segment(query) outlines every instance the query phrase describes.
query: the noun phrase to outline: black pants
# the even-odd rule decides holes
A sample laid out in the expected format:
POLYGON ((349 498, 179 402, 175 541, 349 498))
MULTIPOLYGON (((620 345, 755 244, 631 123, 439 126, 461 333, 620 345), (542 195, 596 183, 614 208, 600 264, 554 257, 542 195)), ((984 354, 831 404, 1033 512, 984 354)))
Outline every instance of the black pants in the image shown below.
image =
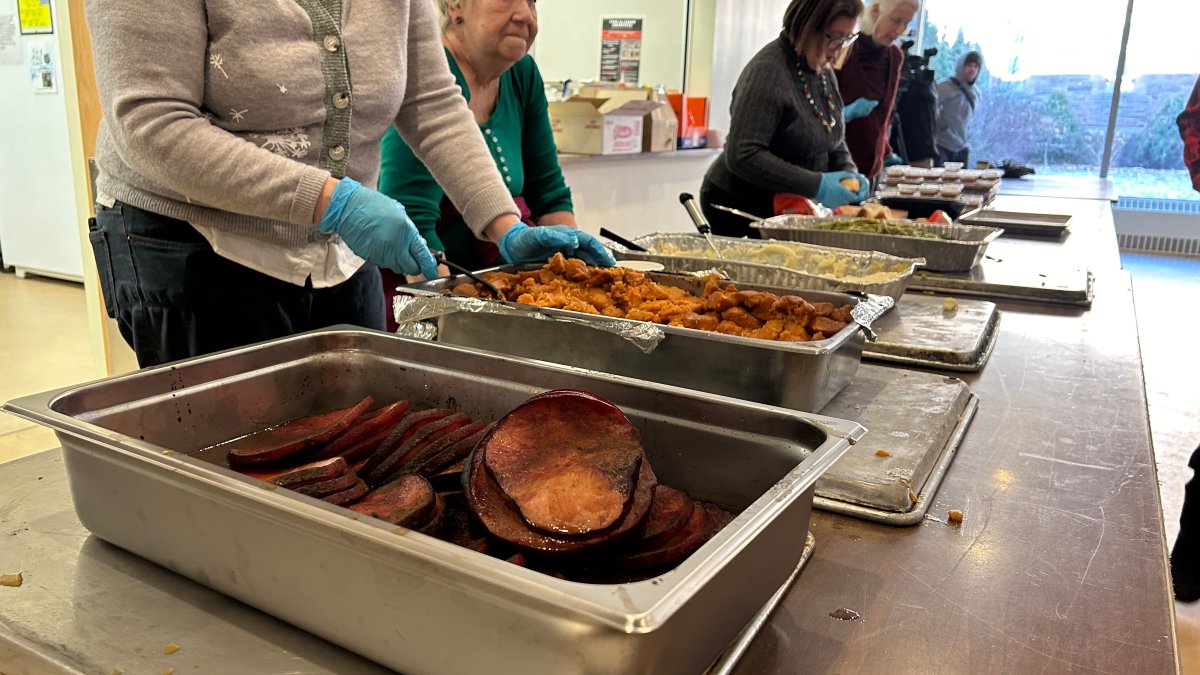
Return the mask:
POLYGON ((963 164, 965 168, 972 168, 967 165, 970 152, 970 147, 957 151, 950 151, 939 148, 938 165, 943 167, 946 162, 959 162, 963 164))
POLYGON ((309 280, 303 287, 278 280, 217 255, 201 234, 187 223, 119 203, 110 209, 99 206, 89 235, 95 255, 107 314, 118 321, 121 334, 134 351, 141 367, 150 366, 338 324, 348 324, 383 330, 384 306, 379 270, 367 263, 351 279, 334 287, 314 289, 309 280))
POLYGON ((751 227, 749 219, 714 208, 713 204, 736 209, 763 218, 768 218, 774 215, 773 196, 766 196, 762 193, 735 195, 719 187, 705 179, 700 190, 699 199, 701 211, 711 226, 714 234, 722 236, 737 237, 761 238, 758 230, 751 227))
POLYGON ((1200 594, 1200 446, 1193 453, 1189 461, 1189 465, 1195 473, 1185 487, 1184 499, 1179 521, 1180 529, 1178 537, 1172 549, 1171 566, 1177 598, 1186 596, 1187 601, 1194 601, 1200 594))

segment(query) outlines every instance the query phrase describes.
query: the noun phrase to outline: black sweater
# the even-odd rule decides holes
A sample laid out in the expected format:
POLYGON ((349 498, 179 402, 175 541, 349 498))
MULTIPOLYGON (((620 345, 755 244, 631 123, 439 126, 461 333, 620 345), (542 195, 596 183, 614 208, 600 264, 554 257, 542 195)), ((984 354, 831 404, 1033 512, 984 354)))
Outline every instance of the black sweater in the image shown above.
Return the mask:
POLYGON ((782 36, 753 57, 742 72, 734 89, 731 107, 731 125, 724 152, 714 162, 706 174, 707 181, 730 193, 770 195, 777 193, 793 193, 816 197, 821 173, 842 170, 857 171, 845 142, 842 101, 833 72, 826 67, 823 80, 832 91, 834 110, 830 111, 820 79, 795 52, 788 40, 782 36), (803 91, 799 71, 805 69, 815 106, 834 116, 836 124, 832 131, 826 130, 803 91))

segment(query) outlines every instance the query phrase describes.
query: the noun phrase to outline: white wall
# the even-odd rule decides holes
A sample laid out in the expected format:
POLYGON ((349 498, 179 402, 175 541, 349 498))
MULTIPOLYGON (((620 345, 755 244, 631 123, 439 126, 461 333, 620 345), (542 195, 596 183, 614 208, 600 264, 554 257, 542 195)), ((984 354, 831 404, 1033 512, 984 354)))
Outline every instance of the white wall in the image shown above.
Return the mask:
POLYGON ((539 31, 534 55, 545 80, 592 80, 600 77, 600 39, 602 18, 643 18, 643 39, 640 84, 662 85, 677 89, 682 88, 684 69, 684 47, 687 18, 687 0, 544 0, 538 3, 539 31))
POLYGON ((744 66, 762 47, 776 38, 781 31, 783 14, 790 0, 717 0, 713 54, 712 97, 710 101, 709 127, 727 132, 730 118, 729 109, 733 89, 744 66))
MULTIPOLYGON (((63 57, 58 48, 59 35, 19 36, 22 61, 20 65, 0 65, 0 167, 0 245, 6 263, 20 270, 82 281, 83 271, 76 197, 76 185, 71 158, 65 88, 75 86, 63 78, 63 57), (30 82, 27 50, 30 42, 50 44, 57 69, 57 93, 35 93, 30 82)), ((56 31, 67 25, 65 1, 54 6, 56 31)), ((13 2, 0 12, 16 11, 13 2)))
POLYGON ((565 157, 562 164, 565 181, 571 188, 577 221, 581 229, 597 234, 600 227, 605 227, 627 238, 659 232, 695 232, 694 226, 679 201, 680 193, 687 192, 697 196, 705 172, 718 153, 710 150, 683 150, 661 156, 641 155, 588 158, 565 157))

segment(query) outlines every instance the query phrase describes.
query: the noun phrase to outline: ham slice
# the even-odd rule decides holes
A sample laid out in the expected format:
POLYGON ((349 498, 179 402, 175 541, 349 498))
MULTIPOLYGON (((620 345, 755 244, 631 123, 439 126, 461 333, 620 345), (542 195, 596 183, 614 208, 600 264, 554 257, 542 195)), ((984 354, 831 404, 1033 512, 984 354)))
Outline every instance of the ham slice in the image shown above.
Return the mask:
POLYGON ((507 414, 479 444, 487 468, 504 494, 510 498, 528 525, 554 534, 579 535, 604 530, 620 520, 632 496, 643 456, 639 433, 617 407, 593 395, 570 391, 557 391, 538 395, 507 414))
POLYGON ((354 406, 308 417, 301 418, 221 444, 227 448, 227 460, 232 468, 254 466, 278 462, 328 442, 345 431, 373 404, 373 399, 368 396, 354 406))

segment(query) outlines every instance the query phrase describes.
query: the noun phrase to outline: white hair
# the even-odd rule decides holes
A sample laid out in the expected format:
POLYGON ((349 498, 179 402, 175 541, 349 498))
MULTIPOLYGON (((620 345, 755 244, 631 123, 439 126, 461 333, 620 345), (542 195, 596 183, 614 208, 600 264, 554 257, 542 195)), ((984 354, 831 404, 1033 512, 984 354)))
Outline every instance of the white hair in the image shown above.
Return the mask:
MULTIPOLYGON (((862 34, 869 35, 873 33, 877 18, 873 15, 872 8, 878 6, 879 10, 878 19, 888 15, 898 7, 902 5, 911 6, 915 11, 920 11, 920 0, 872 0, 865 8, 860 21, 860 30, 862 34)), ((440 4, 445 4, 446 0, 438 0, 440 4)), ((448 0, 452 2, 460 2, 463 0, 448 0)))
POLYGON ((433 4, 439 15, 441 30, 444 34, 451 22, 450 9, 461 9, 467 0, 432 0, 433 4))

